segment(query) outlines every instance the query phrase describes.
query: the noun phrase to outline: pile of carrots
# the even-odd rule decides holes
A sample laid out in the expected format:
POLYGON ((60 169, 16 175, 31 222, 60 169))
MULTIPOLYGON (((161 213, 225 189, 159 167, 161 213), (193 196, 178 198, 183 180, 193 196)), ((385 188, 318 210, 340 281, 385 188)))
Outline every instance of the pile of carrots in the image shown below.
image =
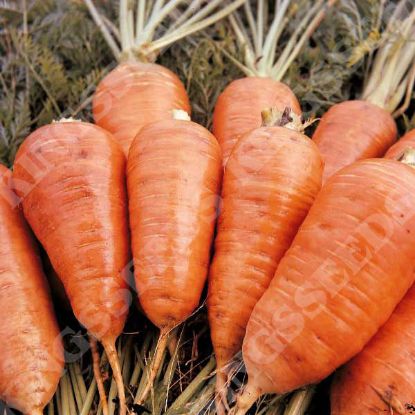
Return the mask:
MULTIPOLYGON (((55 392, 64 366, 63 346, 39 255, 39 242, 64 288, 76 318, 87 330, 103 415, 109 414, 105 383, 100 366, 99 343, 106 352, 118 390, 120 415, 129 413, 116 346, 135 294, 146 317, 161 331, 156 352, 146 374, 148 381, 136 403, 145 406, 165 350, 176 341, 176 329, 198 308, 207 285, 207 311, 216 364, 215 413, 244 415, 263 394, 286 394, 319 382, 336 372, 331 392, 332 415, 407 414, 415 407, 415 272, 415 129, 400 139, 394 117, 402 114, 415 79, 415 9, 401 19, 402 0, 391 18, 402 22, 402 31, 412 43, 401 42, 399 51, 381 44, 374 59, 372 81, 382 67, 389 95, 368 82, 361 99, 336 104, 322 117, 311 140, 304 132, 311 122, 303 121, 300 104, 290 88, 278 80, 274 69, 232 82, 219 97, 214 114, 213 133, 190 120, 190 103, 180 79, 169 70, 150 61, 149 54, 139 59, 130 54, 99 84, 93 100, 95 124, 65 118, 32 132, 20 146, 12 171, 0 165, 0 308, 7 311, 0 325, 0 363, 0 399, 27 415, 40 415, 55 392), (248 375, 248 381, 232 402, 229 386, 241 352, 248 375), (400 63, 398 80, 392 75, 400 63)), ((320 2, 315 10, 314 26, 335 2, 320 2)), ((169 2, 158 2, 156 13, 168 13, 169 2)), ((121 1, 121 11, 128 14, 127 2, 121 1)))

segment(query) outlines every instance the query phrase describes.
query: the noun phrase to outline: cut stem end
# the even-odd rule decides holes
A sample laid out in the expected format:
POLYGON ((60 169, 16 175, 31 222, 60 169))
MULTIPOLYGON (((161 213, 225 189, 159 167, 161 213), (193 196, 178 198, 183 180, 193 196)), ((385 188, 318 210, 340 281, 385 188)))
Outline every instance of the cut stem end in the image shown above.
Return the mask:
POLYGON ((399 161, 414 168, 415 168, 415 149, 413 148, 409 148, 405 149, 401 156, 398 158, 398 162, 399 161))
POLYGON ((294 130, 302 133, 308 126, 312 124, 316 120, 310 120, 303 122, 302 118, 297 114, 289 107, 285 107, 284 111, 279 111, 276 107, 273 107, 265 109, 261 112, 262 122, 262 126, 265 127, 279 126, 294 130))

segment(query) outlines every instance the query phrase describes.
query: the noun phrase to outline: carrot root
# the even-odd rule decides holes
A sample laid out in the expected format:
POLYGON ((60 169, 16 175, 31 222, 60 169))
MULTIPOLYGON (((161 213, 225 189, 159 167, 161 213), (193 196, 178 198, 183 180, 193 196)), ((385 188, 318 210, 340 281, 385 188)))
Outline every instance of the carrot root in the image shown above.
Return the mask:
POLYGON ((255 402, 261 395, 260 389, 254 387, 248 381, 248 383, 239 396, 238 396, 236 405, 231 412, 232 415, 245 415, 249 410, 255 402))
POLYGON ((100 363, 100 359, 97 346, 97 340, 90 334, 89 340, 91 351, 93 362, 93 366, 94 376, 96 380, 97 385, 99 394, 100 402, 102 406, 102 411, 104 415, 108 415, 108 405, 107 398, 104 386, 104 384, 101 372, 100 363))
POLYGON ((121 371, 119 359, 115 346, 115 340, 101 340, 102 344, 107 355, 109 363, 111 367, 114 379, 117 386, 119 402, 120 407, 119 411, 119 415, 126 415, 127 413, 126 401, 124 385, 123 379, 121 371))
POLYGON ((137 399, 135 403, 141 405, 144 403, 152 389, 160 366, 163 359, 164 353, 169 343, 169 332, 165 332, 161 331, 157 344, 155 354, 151 363, 150 369, 146 386, 143 390, 142 394, 137 399))
POLYGON ((227 375, 224 370, 219 369, 216 374, 215 398, 216 411, 218 415, 224 415, 230 411, 230 408, 228 404, 227 397, 227 382, 228 380, 227 375))
POLYGON ((43 411, 40 409, 35 409, 33 410, 26 415, 43 415, 43 411))
POLYGON ((168 347, 167 345, 170 356, 174 356, 176 353, 178 346, 178 339, 177 332, 175 329, 169 336, 168 347))

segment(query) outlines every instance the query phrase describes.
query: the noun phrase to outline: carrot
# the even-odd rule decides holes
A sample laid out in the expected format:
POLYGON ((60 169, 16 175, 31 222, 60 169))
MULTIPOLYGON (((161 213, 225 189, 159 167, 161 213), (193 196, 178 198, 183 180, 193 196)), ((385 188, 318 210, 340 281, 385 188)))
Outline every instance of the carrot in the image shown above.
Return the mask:
POLYGON ((222 174, 222 160, 219 146, 214 136, 204 128, 190 121, 175 119, 171 119, 150 124, 142 128, 131 146, 127 166, 127 177, 129 200, 130 226, 132 237, 132 246, 136 284, 141 305, 148 318, 160 329, 160 338, 156 353, 151 366, 147 386, 136 403, 143 403, 151 389, 155 375, 168 342, 169 332, 190 316, 198 305, 206 279, 210 257, 210 251, 216 217, 216 210, 222 174))
POLYGON ((386 158, 397 159, 402 156, 406 149, 411 148, 415 148, 415 129, 406 133, 403 137, 399 139, 399 141, 389 148, 384 157, 386 158))
POLYGON ((383 156, 389 147, 397 140, 397 129, 394 119, 403 113, 409 104, 415 77, 415 44, 414 39, 415 17, 415 8, 410 14, 406 7, 411 7, 409 1, 401 0, 394 11, 383 34, 381 45, 378 50, 360 100, 345 101, 330 108, 328 112, 324 114, 312 138, 318 146, 325 162, 323 183, 338 170, 358 160, 367 158, 383 156), (402 106, 398 108, 405 96, 402 106))
POLYGON ((222 190, 222 203, 215 243, 215 252, 209 274, 209 290, 207 303, 211 335, 217 362, 216 397, 218 412, 223 413, 222 405, 226 405, 226 380, 231 360, 241 348, 247 322, 254 306, 269 285, 279 261, 291 243, 299 226, 305 217, 321 186, 321 178, 323 167, 320 155, 314 143, 301 133, 302 126, 288 121, 288 113, 278 115, 267 110, 263 112, 264 126, 244 135, 235 146, 226 166, 222 190))
POLYGON ((149 123, 168 118, 174 109, 180 109, 190 113, 190 103, 184 86, 176 74, 164 67, 154 63, 161 49, 186 36, 202 29, 218 21, 243 4, 246 0, 233 0, 219 10, 215 11, 224 1, 213 0, 202 5, 199 0, 191 0, 185 8, 179 7, 179 0, 147 2, 139 0, 136 7, 133 1, 121 0, 119 13, 120 19, 120 28, 121 48, 111 33, 92 0, 84 0, 119 64, 116 68, 105 77, 98 86, 93 99, 93 113, 96 124, 110 131, 120 142, 126 155, 133 140, 142 127, 149 123), (159 26, 168 27, 161 32, 159 26), (134 22, 134 10, 137 11, 134 22))
MULTIPOLYGON (((63 284, 75 315, 91 336, 101 342, 108 356, 118 388, 121 415, 126 413, 124 389, 115 344, 117 338, 123 330, 129 306, 129 293, 127 283, 129 259, 129 241, 127 201, 125 179, 125 158, 118 144, 108 132, 91 124, 75 121, 56 123, 39 128, 24 141, 17 154, 13 174, 16 190, 22 201, 24 213, 35 234, 45 249, 55 270, 63 284)), ((104 407, 106 399, 101 395, 104 407)), ((98 385, 103 380, 97 378, 98 385)))
POLYGON ((395 160, 371 159, 354 163, 334 175, 321 190, 288 251, 283 258, 268 289, 256 305, 249 320, 243 346, 243 355, 248 374, 248 383, 238 400, 236 415, 243 415, 259 396, 265 393, 286 393, 303 386, 319 382, 360 351, 386 321, 414 281, 413 265, 415 260, 415 218, 410 207, 415 203, 415 171, 410 167, 395 160))
MULTIPOLYGON (((415 364, 413 358, 415 351, 415 342, 411 334, 415 329, 415 325, 413 317, 415 312, 415 286, 413 286, 399 305, 387 322, 365 348, 337 374, 333 383, 331 393, 331 414, 336 415, 362 414, 368 411, 375 413, 393 413, 405 415, 415 410, 415 364)), ((400 159, 408 162, 413 165, 414 155, 415 131, 411 130, 386 152, 385 158, 400 159)))
POLYGON ((367 413, 404 415, 412 413, 415 409, 415 363, 413 357, 415 353, 415 342, 413 335, 415 328, 415 288, 413 286, 386 324, 381 329, 363 351, 342 369, 337 376, 331 390, 331 415, 362 415, 367 413))
POLYGON ((0 306, 2 313, 0 328, 1 341, 0 346, 0 399, 27 415, 41 415, 44 408, 51 399, 58 385, 63 369, 64 360, 62 343, 47 285, 35 243, 17 204, 17 198, 11 188, 11 172, 0 164, 0 267, 1 271, 0 290, 0 306))
POLYGON ((256 22, 250 1, 244 4, 245 17, 236 12, 229 17, 240 47, 244 52, 244 64, 238 62, 233 57, 229 56, 247 76, 231 82, 220 95, 215 106, 213 121, 213 132, 222 147, 224 165, 226 163, 234 146, 242 135, 253 129, 261 126, 261 111, 265 108, 273 107, 282 112, 286 107, 290 107, 296 115, 301 115, 300 104, 291 89, 281 81, 304 45, 323 19, 329 7, 334 4, 336 0, 319 0, 314 2, 292 35, 285 48, 276 58, 276 46, 295 10, 291 8, 289 0, 279 1, 272 20, 268 26, 269 11, 264 1, 258 0, 256 22), (241 23, 243 17, 248 21, 251 32, 251 37, 241 23))

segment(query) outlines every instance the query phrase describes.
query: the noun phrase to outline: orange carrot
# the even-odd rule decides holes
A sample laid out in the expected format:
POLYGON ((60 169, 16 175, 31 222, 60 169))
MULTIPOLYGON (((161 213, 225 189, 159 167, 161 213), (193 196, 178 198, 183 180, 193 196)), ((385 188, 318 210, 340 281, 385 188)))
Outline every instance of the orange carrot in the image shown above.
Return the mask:
POLYGON ((231 360, 241 348, 247 322, 254 306, 269 285, 279 261, 288 248, 320 189, 323 166, 319 152, 313 142, 296 129, 301 130, 301 125, 295 125, 275 113, 268 119, 269 111, 264 111, 264 126, 244 135, 235 146, 226 166, 222 191, 222 204, 215 243, 215 252, 209 275, 208 312, 212 338, 217 364, 216 396, 218 414, 224 412, 222 405, 226 405, 226 380, 231 360))
POLYGON ((42 270, 39 256, 34 240, 17 204, 17 198, 11 189, 11 172, 0 164, 0 267, 1 271, 0 288, 0 308, 2 312, 0 328, 0 399, 27 415, 41 415, 44 408, 51 399, 57 387, 62 373, 64 361, 62 344, 45 277, 42 270))
POLYGON ((415 341, 413 335, 415 328, 415 287, 413 287, 395 311, 392 316, 360 354, 344 367, 337 376, 331 391, 331 415, 365 415, 369 413, 380 414, 410 415, 415 409, 415 362, 413 357, 415 353, 415 341))
POLYGON ((238 399, 237 414, 243 415, 259 396, 265 393, 286 393, 306 385, 319 382, 359 352, 389 317, 414 281, 413 265, 415 260, 415 219, 411 207, 415 202, 415 169, 395 160, 371 159, 352 164, 334 175, 321 190, 287 253, 283 258, 269 287, 255 307, 249 320, 243 346, 243 355, 249 376, 246 388, 238 399))
POLYGON ((161 49, 186 36, 202 29, 221 19, 243 4, 246 0, 233 0, 218 10, 220 1, 209 2, 201 6, 199 0, 192 0, 184 9, 178 8, 181 2, 171 1, 166 3, 158 1, 151 5, 139 0, 137 8, 132 1, 122 0, 119 3, 121 50, 115 39, 107 29, 107 26, 92 0, 84 0, 109 45, 120 64, 104 78, 98 86, 93 99, 93 113, 95 122, 112 133, 120 142, 126 155, 133 139, 143 126, 154 121, 168 119, 173 109, 180 109, 190 113, 190 103, 185 89, 179 78, 168 69, 154 63, 161 49), (169 17, 174 13, 178 14, 173 21, 169 17), (133 9, 137 10, 135 23, 133 16, 133 9), (164 31, 158 30, 163 25, 164 31))
MULTIPOLYGON (((125 158, 118 144, 108 132, 91 124, 75 121, 56 123, 39 128, 26 139, 17 153, 13 176, 17 192, 21 199, 25 216, 48 255, 54 269, 63 283, 76 317, 87 328, 89 335, 101 341, 108 356, 118 388, 121 415, 126 413, 124 390, 115 343, 124 326, 129 306, 129 294, 127 284, 127 277, 129 257, 128 217, 125 177, 125 158)), ((101 394, 104 406, 106 401, 101 394)))
POLYGON ((386 158, 397 159, 401 156, 402 156, 406 149, 411 148, 415 148, 415 129, 406 133, 399 141, 389 148, 384 157, 386 158))
POLYGON ((218 98, 214 111, 213 124, 213 132, 222 147, 224 165, 226 163, 235 144, 242 135, 261 126, 261 111, 265 108, 273 107, 282 112, 288 106, 298 115, 302 115, 299 102, 289 87, 281 82, 290 65, 297 56, 303 46, 324 18, 328 7, 334 4, 335 0, 319 0, 314 3, 299 24, 281 54, 276 58, 275 52, 277 43, 287 23, 292 17, 286 16, 294 11, 290 6, 290 0, 279 1, 271 22, 268 27, 268 15, 263 1, 259 0, 257 7, 258 20, 254 21, 254 14, 250 2, 246 2, 244 10, 253 36, 249 36, 247 30, 240 25, 241 17, 236 11, 230 18, 240 48, 245 51, 244 64, 236 63, 247 77, 234 81, 228 85, 218 98))
POLYGON ((367 158, 383 156, 388 148, 394 143, 397 137, 397 129, 394 119, 403 113, 409 104, 415 77, 415 31, 415 8, 410 5, 410 1, 402 0, 396 7, 390 18, 372 66, 361 100, 349 101, 334 105, 322 118, 320 123, 312 138, 318 146, 325 162, 325 168, 323 182, 340 169, 358 160, 367 158), (407 6, 412 7, 412 12, 408 14, 407 6), (401 108, 397 109, 404 97, 404 101, 401 108))
MULTIPOLYGON (((331 411, 333 415, 365 414, 369 411, 376 413, 408 414, 415 409, 415 363, 413 357, 415 353, 415 342, 412 335, 415 329, 414 317, 415 309, 415 286, 413 286, 394 312, 388 321, 364 349, 337 374, 331 390, 331 411)), ((411 130, 386 152, 385 158, 399 159, 407 161, 412 165, 415 154, 415 130, 411 130)))
POLYGON ((325 163, 324 176, 324 182, 341 168, 361 159, 382 156, 397 139, 397 128, 394 120, 390 113, 379 106, 368 101, 357 100, 342 102, 331 107, 328 112, 324 114, 312 138, 319 148, 325 163))
POLYGON ((130 225, 136 284, 140 302, 147 316, 160 330, 160 339, 150 372, 149 381, 137 403, 143 403, 151 389, 155 374, 168 342, 168 336, 171 330, 188 318, 198 305, 207 274, 216 215, 216 209, 222 174, 222 160, 219 146, 214 136, 202 127, 190 121, 171 119, 150 124, 143 128, 132 144, 127 165, 127 176, 129 199, 130 225))

